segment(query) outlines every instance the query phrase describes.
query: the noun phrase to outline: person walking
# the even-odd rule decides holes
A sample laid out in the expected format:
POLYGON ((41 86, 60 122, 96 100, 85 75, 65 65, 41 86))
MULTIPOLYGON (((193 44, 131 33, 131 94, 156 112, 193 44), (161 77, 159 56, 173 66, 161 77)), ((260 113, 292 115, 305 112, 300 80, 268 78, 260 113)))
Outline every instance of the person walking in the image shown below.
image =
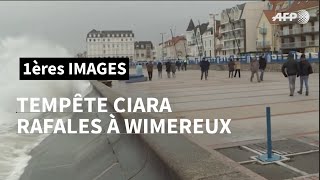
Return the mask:
POLYGON ((170 78, 171 69, 171 65, 169 61, 166 62, 166 67, 167 77, 170 78))
POLYGON ((235 64, 231 58, 230 59, 228 64, 229 74, 229 78, 233 78, 233 76, 234 68, 235 64))
POLYGON ((299 76, 298 71, 299 71, 298 67, 298 63, 294 60, 294 55, 291 53, 290 53, 287 60, 282 66, 281 70, 284 76, 287 77, 288 77, 289 84, 290 96, 292 96, 294 95, 295 85, 296 76, 299 76))
POLYGON ((158 78, 162 78, 162 63, 160 62, 159 61, 157 65, 158 73, 158 78))
POLYGON ((260 56, 259 59, 259 66, 260 76, 260 80, 263 81, 264 73, 265 69, 267 65, 266 59, 262 56, 260 56))
POLYGON ((308 61, 306 60, 305 55, 306 54, 302 54, 300 60, 299 64, 298 62, 298 67, 299 69, 297 77, 301 76, 300 77, 300 90, 297 92, 300 94, 302 94, 303 86, 303 82, 305 85, 306 91, 305 95, 308 96, 309 94, 309 87, 308 83, 309 75, 313 73, 313 71, 312 67, 308 61))
POLYGON ((150 82, 152 80, 153 68, 153 64, 150 60, 148 64, 147 62, 147 66, 146 64, 147 68, 148 75, 150 82))
POLYGON ((185 72, 186 70, 187 72, 187 60, 184 60, 183 64, 185 72))
POLYGON ((234 77, 236 77, 238 71, 239 76, 238 74, 239 79, 241 76, 240 74, 241 64, 239 60, 239 58, 237 58, 237 60, 235 62, 235 72, 234 77))
POLYGON ((206 66, 205 73, 205 78, 207 81, 208 77, 208 73, 210 66, 210 62, 207 60, 205 60, 205 68, 206 66))
MULTIPOLYGON (((206 69, 206 65, 204 57, 200 63, 199 63, 201 71, 201 81, 203 78, 204 73, 205 75, 206 69)), ((206 80, 206 75, 205 78, 206 80)))
POLYGON ((254 81, 253 80, 254 75, 255 73, 257 77, 257 81, 260 82, 259 76, 258 73, 259 68, 259 64, 256 58, 254 57, 255 58, 251 58, 250 66, 251 74, 250 82, 254 81))
POLYGON ((176 76, 175 77, 176 67, 176 63, 173 61, 171 64, 172 77, 175 78, 176 76))
POLYGON ((180 70, 181 64, 179 58, 176 62, 176 66, 178 70, 179 72, 180 70))

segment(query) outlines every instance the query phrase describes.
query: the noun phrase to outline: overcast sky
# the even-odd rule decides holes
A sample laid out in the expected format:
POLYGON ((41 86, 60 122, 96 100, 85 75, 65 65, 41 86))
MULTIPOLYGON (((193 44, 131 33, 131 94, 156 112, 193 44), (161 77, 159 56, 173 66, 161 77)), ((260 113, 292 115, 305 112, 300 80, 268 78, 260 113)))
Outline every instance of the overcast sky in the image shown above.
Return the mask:
POLYGON ((134 1, 124 2, 113 2, 101 1, 91 2, 87 1, 75 2, 56 2, 52 1, 44 2, 0 2, 0 39, 10 36, 16 36, 25 35, 39 37, 43 39, 51 41, 64 47, 74 54, 85 50, 85 38, 87 33, 92 29, 101 30, 133 30, 135 34, 136 40, 150 40, 154 43, 162 42, 160 32, 166 32, 168 39, 170 34, 170 28, 172 28, 176 35, 184 34, 191 17, 196 25, 199 19, 201 23, 208 22, 208 13, 220 13, 222 9, 234 6, 245 2, 241 1, 206 1, 202 2, 192 1, 178 1, 174 2, 166 1, 144 1, 138 2, 134 1))

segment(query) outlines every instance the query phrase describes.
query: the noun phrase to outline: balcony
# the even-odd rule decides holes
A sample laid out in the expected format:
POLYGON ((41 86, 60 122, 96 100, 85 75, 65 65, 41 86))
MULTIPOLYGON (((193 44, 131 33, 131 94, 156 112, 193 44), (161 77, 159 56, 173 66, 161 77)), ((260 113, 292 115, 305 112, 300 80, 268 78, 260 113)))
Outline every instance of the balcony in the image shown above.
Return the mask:
POLYGON ((282 43, 281 45, 281 49, 299 48, 311 47, 318 46, 319 46, 319 40, 315 40, 317 41, 300 41, 294 42, 282 43))
MULTIPOLYGON (((222 50, 226 50, 239 49, 237 48, 239 47, 230 45, 228 46, 224 46, 222 50)), ((239 48, 242 49, 245 47, 241 45, 239 48)))
POLYGON ((217 44, 216 47, 217 50, 221 50, 223 48, 223 44, 217 44))
POLYGON ((231 25, 231 28, 221 29, 221 33, 225 33, 233 31, 242 30, 244 29, 244 27, 239 25, 235 26, 234 29, 231 25))
POLYGON ((265 42, 261 41, 256 41, 256 45, 257 49, 270 49, 271 48, 271 44, 270 41, 263 41, 265 42))
POLYGON ((235 38, 232 34, 232 36, 224 36, 223 41, 231 41, 236 39, 240 39, 238 40, 244 39, 244 34, 235 34, 235 38))
POLYGON ((307 27, 297 28, 289 29, 281 31, 280 32, 280 36, 285 36, 296 35, 308 33, 312 33, 319 32, 319 26, 305 26, 307 27))

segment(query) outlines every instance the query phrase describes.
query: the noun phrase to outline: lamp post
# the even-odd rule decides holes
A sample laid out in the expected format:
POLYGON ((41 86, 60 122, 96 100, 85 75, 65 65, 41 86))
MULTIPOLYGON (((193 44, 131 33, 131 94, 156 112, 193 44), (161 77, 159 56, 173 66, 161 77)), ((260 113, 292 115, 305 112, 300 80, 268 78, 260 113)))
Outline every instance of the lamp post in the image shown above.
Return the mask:
POLYGON ((163 40, 164 42, 163 36, 167 33, 160 33, 162 37, 162 61, 164 61, 164 48, 163 50, 164 46, 164 44, 163 40))
POLYGON ((213 47, 214 53, 213 52, 214 56, 215 58, 217 53, 216 52, 216 42, 215 38, 216 28, 216 16, 220 15, 218 14, 213 14, 213 19, 214 17, 213 21, 214 19, 213 30, 213 45, 214 49, 213 47))

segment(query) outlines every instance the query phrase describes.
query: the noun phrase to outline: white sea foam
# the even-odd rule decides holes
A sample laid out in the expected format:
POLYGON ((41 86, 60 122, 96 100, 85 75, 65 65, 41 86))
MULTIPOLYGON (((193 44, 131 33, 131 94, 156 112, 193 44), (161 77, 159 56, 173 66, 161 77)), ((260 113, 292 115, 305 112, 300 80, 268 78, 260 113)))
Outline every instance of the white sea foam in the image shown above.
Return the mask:
MULTIPOLYGON (((1 114, 0 124, 0 180, 17 180, 21 175, 28 162, 31 157, 28 154, 31 150, 43 140, 48 135, 20 135, 16 133, 17 118, 30 118, 42 115, 38 113, 23 113, 25 114, 16 113, 18 105, 16 101, 16 97, 45 97, 49 98, 54 97, 73 97, 75 93, 79 93, 83 96, 90 92, 92 87, 88 81, 23 81, 19 80, 19 57, 72 57, 65 48, 46 41, 28 37, 7 37, 9 38, 0 39, 0 116, 1 114)), ((50 117, 54 119, 58 117, 50 117)))

